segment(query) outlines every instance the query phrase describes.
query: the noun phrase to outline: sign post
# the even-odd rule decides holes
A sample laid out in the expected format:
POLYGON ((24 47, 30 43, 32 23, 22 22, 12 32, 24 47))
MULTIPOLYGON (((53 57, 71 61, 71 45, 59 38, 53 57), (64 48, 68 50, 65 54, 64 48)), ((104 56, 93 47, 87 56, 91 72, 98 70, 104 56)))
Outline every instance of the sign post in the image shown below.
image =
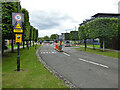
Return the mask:
POLYGON ((20 71, 20 62, 19 49, 19 44, 22 43, 22 39, 23 29, 22 24, 24 21, 24 14, 22 13, 18 13, 18 1, 17 4, 17 13, 12 13, 12 24, 14 27, 13 26, 13 31, 16 35, 16 38, 15 39, 18 46, 18 50, 17 61, 17 71, 20 71))

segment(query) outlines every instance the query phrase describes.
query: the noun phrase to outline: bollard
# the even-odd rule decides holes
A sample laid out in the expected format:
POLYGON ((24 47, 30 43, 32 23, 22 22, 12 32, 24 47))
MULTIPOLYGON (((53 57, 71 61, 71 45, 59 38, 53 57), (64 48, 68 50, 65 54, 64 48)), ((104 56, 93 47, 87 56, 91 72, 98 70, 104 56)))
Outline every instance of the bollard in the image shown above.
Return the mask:
POLYGON ((58 45, 56 43, 56 50, 58 50, 58 45))
POLYGON ((62 49, 62 45, 59 45, 59 50, 61 53, 62 49))

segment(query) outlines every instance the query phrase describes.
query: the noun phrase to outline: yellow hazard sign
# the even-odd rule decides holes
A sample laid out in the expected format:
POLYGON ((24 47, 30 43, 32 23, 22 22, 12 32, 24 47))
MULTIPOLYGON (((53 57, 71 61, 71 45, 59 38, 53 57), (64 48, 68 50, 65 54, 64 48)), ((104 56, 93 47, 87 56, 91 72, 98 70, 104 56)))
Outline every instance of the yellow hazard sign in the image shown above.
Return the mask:
POLYGON ((22 30, 14 29, 14 32, 19 33, 23 33, 23 30, 21 29, 22 30))
POLYGON ((19 23, 18 22, 15 28, 21 29, 21 27, 19 23))
POLYGON ((23 33, 23 31, 19 23, 18 22, 13 31, 15 33, 23 33))
POLYGON ((16 34, 16 43, 19 43, 17 42, 22 43, 22 34, 16 34))

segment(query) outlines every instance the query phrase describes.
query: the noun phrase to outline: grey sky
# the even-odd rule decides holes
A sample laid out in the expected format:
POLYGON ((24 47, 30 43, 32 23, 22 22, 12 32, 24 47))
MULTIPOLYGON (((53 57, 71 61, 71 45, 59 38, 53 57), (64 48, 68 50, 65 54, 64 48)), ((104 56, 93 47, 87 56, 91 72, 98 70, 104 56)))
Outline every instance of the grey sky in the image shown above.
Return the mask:
POLYGON ((118 13, 118 1, 120 0, 20 0, 22 8, 26 8, 29 12, 31 25, 32 25, 38 29, 39 29, 39 37, 45 36, 46 35, 50 36, 52 34, 56 33, 58 34, 66 32, 67 29, 68 33, 70 30, 74 30, 75 26, 78 27, 79 24, 83 22, 83 20, 91 18, 91 16, 97 13, 118 13))

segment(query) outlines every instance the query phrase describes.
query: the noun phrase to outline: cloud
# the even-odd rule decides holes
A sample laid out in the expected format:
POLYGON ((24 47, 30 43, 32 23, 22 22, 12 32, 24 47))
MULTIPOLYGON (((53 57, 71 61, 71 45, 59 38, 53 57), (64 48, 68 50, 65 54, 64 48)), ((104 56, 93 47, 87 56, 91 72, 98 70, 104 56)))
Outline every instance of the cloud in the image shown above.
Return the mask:
POLYGON ((58 11, 51 11, 53 10, 46 11, 38 10, 40 11, 35 11, 30 14, 30 21, 32 24, 32 25, 36 27, 40 30, 52 29, 58 27, 63 24, 63 23, 67 21, 71 22, 75 22, 77 21, 73 20, 73 18, 66 14, 64 14, 58 11))

